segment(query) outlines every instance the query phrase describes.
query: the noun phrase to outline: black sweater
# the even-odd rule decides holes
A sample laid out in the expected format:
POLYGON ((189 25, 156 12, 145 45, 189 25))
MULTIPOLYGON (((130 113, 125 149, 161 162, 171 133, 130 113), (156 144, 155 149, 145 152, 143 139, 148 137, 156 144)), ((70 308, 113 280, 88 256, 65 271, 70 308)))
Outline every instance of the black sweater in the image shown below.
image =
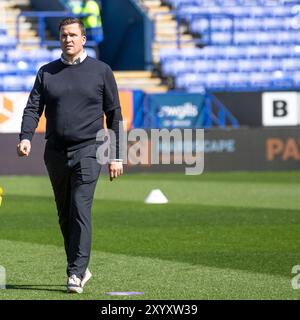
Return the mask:
POLYGON ((35 82, 24 111, 20 136, 20 140, 25 139, 32 139, 40 117, 45 109, 46 125, 46 138, 58 145, 65 147, 69 150, 73 150, 85 145, 96 142, 97 131, 103 128, 103 115, 105 114, 107 118, 107 126, 115 131, 117 139, 117 150, 116 157, 119 158, 119 145, 118 141, 119 133, 119 122, 122 118, 117 87, 113 74, 109 66, 102 62, 88 56, 82 63, 73 65, 66 65, 60 60, 56 60, 41 67, 37 74, 35 82))

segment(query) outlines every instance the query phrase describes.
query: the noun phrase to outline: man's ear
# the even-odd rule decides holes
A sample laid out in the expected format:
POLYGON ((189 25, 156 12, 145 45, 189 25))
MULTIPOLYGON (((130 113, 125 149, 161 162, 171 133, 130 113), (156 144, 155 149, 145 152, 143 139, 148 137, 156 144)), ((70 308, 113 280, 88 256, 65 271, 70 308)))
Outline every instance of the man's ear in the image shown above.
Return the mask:
POLYGON ((87 39, 86 40, 86 36, 82 36, 82 40, 83 46, 85 44, 87 39))

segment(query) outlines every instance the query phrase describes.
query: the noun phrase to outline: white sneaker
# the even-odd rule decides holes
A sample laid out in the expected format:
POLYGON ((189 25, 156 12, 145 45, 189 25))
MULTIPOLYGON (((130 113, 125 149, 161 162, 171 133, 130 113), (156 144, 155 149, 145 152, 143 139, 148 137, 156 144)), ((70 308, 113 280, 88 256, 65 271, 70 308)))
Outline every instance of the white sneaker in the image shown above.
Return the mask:
POLYGON ((83 291, 83 289, 81 285, 81 280, 74 274, 68 278, 67 288, 67 292, 70 293, 82 293, 83 291))
POLYGON ((92 275, 88 268, 87 268, 84 275, 82 280, 81 283, 81 287, 83 288, 86 283, 92 276, 92 275))

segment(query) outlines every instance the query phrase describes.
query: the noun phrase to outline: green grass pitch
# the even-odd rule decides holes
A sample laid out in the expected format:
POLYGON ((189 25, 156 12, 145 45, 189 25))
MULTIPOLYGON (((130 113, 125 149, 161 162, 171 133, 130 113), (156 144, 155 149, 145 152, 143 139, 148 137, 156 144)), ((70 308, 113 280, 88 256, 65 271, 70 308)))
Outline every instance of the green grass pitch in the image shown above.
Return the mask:
POLYGON ((7 278, 7 290, 0 290, 0 299, 116 299, 104 294, 109 291, 144 291, 144 296, 121 297, 117 299, 300 299, 300 289, 293 289, 290 282, 295 275, 291 273, 292 267, 300 264, 300 172, 208 173, 197 176, 186 176, 182 174, 127 174, 110 183, 107 175, 102 175, 97 187, 93 209, 93 244, 90 268, 93 274, 82 295, 70 295, 66 293, 65 257, 51 187, 47 177, 0 177, 0 184, 5 192, 0 213, 0 265, 5 266, 7 278), (169 199, 169 204, 157 205, 148 205, 143 202, 150 190, 160 188, 169 199))

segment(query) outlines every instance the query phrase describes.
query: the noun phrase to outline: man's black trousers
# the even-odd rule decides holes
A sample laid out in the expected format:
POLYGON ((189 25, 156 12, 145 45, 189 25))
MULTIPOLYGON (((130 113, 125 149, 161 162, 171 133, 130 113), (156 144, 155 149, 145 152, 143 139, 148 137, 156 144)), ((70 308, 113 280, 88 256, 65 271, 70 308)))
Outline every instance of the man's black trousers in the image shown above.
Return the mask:
POLYGON ((67 276, 74 274, 81 279, 89 263, 91 248, 91 211, 94 194, 101 167, 96 158, 97 145, 94 144, 86 146, 74 151, 68 151, 62 148, 58 148, 52 143, 48 141, 45 148, 44 159, 51 182, 54 193, 59 220, 60 227, 63 235, 65 249, 67 257, 67 276))

